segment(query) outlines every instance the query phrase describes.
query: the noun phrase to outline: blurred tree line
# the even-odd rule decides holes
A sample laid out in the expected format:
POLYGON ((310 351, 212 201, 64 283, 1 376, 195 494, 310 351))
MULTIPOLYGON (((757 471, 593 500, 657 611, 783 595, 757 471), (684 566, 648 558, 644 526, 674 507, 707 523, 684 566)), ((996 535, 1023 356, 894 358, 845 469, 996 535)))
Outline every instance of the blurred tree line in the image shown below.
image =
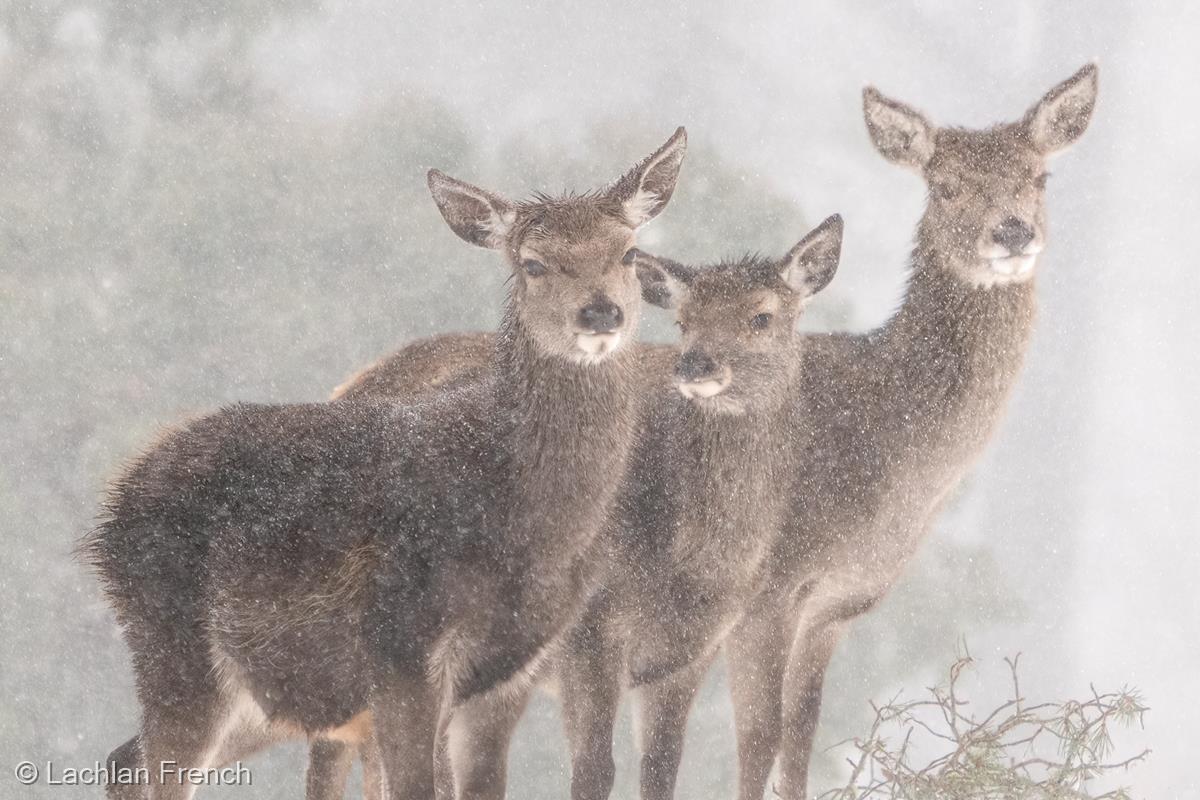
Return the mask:
MULTIPOLYGON (((104 480, 164 424, 232 400, 321 400, 347 374, 409 339, 442 331, 491 328, 497 317, 505 277, 496 256, 469 248, 447 231, 428 195, 423 174, 433 166, 515 197, 536 190, 586 189, 617 176, 671 133, 614 119, 594 125, 585 140, 550 149, 524 137, 481 148, 478 133, 441 100, 405 85, 342 116, 320 115, 287 103, 257 78, 252 51, 262 33, 325 13, 314 0, 203 0, 188 3, 122 2, 8 4, 0 13, 0 381, 3 394, 0 488, 6 573, 0 584, 2 634, 0 752, 89 763, 132 732, 136 717, 126 656, 95 586, 69 554, 74 540, 91 524, 104 480)), ((712 150, 694 144, 670 210, 646 232, 644 244, 682 259, 709 260, 748 248, 780 253, 810 227, 796 201, 761 188, 768 184, 712 150)), ((851 666, 943 660, 960 629, 1012 612, 993 608, 996 577, 985 552, 967 549, 923 555, 919 569, 844 656, 851 666), (975 570, 979 595, 942 596, 945 572, 975 570)), ((710 781, 728 787, 734 773, 727 715, 698 713, 689 750, 729 754, 710 781)), ((531 744, 529 781, 560 789, 562 750, 556 735, 531 744)), ((832 328, 850 317, 851 301, 834 291, 812 310, 811 327, 832 328)), ((300 781, 294 761, 255 782, 300 781)), ((650 336, 670 335, 665 317, 651 315, 650 336)), ((832 701, 825 719, 857 714, 832 701)), ((707 692, 719 704, 720 685, 707 692)))

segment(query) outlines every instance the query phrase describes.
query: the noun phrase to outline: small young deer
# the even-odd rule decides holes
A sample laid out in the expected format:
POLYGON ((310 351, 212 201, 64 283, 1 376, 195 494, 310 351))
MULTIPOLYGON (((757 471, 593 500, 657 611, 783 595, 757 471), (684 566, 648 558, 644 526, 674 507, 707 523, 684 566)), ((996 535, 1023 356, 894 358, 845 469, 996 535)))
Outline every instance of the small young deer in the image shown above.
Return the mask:
POLYGON ((664 260, 637 263, 650 279, 643 282, 647 301, 677 308, 682 340, 674 371, 677 395, 666 386, 644 406, 639 436, 611 524, 603 535, 612 563, 581 622, 573 628, 555 662, 572 756, 572 798, 607 798, 613 781, 612 730, 623 683, 640 690, 641 797, 658 800, 672 797, 689 704, 724 637, 744 613, 746 601, 761 592, 768 556, 790 498, 788 484, 794 443, 807 437, 808 417, 796 407, 803 338, 794 328, 808 300, 828 284, 838 267, 842 234, 842 218, 835 216, 820 224, 779 261, 751 258, 696 271, 664 260))
MULTIPOLYGON (((670 797, 682 744, 683 714, 721 640, 742 614, 745 600, 758 594, 771 538, 780 529, 793 444, 805 435, 806 419, 796 408, 801 339, 794 326, 808 299, 830 282, 838 263, 843 223, 835 216, 825 221, 778 262, 754 257, 699 270, 641 253, 634 257, 647 302, 678 309, 683 352, 644 346, 646 388, 637 442, 612 520, 601 536, 608 563, 582 621, 569 632, 551 662, 561 690, 572 759, 572 797, 607 798, 613 781, 612 730, 623 684, 642 688, 643 796, 670 797), (674 361, 674 382, 661 380, 674 361)), ((508 743, 528 696, 524 691, 491 692, 457 708, 449 726, 449 753, 458 797, 503 798, 508 743)), ((486 340, 467 334, 412 345, 358 378, 357 390, 410 396, 446 363, 439 356, 450 351, 455 369, 467 372, 479 365, 470 355, 486 340)))
MULTIPOLYGON (((432 170, 429 185, 446 223, 464 240, 505 253, 515 276, 486 380, 436 392, 414 405, 359 401, 325 404, 230 407, 170 433, 128 468, 113 489, 103 521, 81 546, 98 571, 131 647, 142 714, 141 735, 114 752, 113 760, 139 758, 149 767, 151 800, 190 797, 196 787, 159 770, 201 768, 241 755, 230 733, 249 748, 292 734, 354 741, 372 727, 385 789, 393 799, 433 796, 434 745, 441 715, 457 703, 522 677, 581 612, 590 590, 594 540, 617 494, 633 439, 637 407, 628 339, 640 311, 640 288, 633 264, 635 230, 662 210, 671 197, 685 148, 684 129, 605 192, 516 204, 432 170)), ((137 787, 112 787, 113 795, 136 794, 137 787)))
POLYGON ((867 335, 814 336, 808 339, 800 379, 815 433, 800 451, 784 531, 770 560, 779 590, 765 594, 730 639, 727 650, 738 733, 740 800, 760 800, 778 753, 781 775, 776 790, 783 798, 805 798, 808 763, 819 712, 824 671, 849 620, 869 609, 888 591, 919 544, 943 501, 977 458, 1000 420, 1034 325, 1034 266, 1046 240, 1044 201, 1047 159, 1079 138, 1089 124, 1097 94, 1097 69, 1091 64, 1047 93, 1020 121, 983 130, 935 127, 916 111, 867 88, 863 107, 870 136, 885 158, 920 172, 929 187, 929 201, 919 225, 906 301, 892 321, 867 335))

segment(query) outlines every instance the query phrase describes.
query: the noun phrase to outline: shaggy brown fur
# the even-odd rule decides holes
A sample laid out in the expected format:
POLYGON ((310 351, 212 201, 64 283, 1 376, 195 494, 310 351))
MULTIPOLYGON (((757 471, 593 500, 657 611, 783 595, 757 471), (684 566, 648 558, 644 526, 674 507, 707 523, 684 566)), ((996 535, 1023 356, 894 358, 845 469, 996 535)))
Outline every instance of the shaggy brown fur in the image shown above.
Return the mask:
MULTIPOLYGON (((814 335, 805 337, 796 403, 811 415, 813 435, 797 442, 790 496, 795 499, 771 562, 776 567, 767 587, 726 642, 738 735, 740 800, 760 800, 773 764, 780 759, 782 796, 803 798, 824 673, 847 622, 870 608, 888 591, 915 550, 944 499, 977 458, 1001 417, 1032 330, 1035 306, 1033 267, 1046 238, 1044 199, 1046 159, 1081 136, 1090 119, 1097 94, 1097 68, 1090 64, 1046 94, 1019 122, 977 131, 933 126, 917 112, 868 88, 863 108, 872 139, 883 155, 922 174, 929 188, 929 202, 918 228, 908 293, 902 309, 884 327, 864 335, 814 335)), ((380 382, 379 391, 412 392, 404 377, 429 369, 406 348, 383 363, 391 381, 380 382)), ((480 335, 460 335, 443 338, 439 357, 468 361, 480 335)), ((682 727, 691 695, 680 693, 659 705, 662 717, 682 727)))
MULTIPOLYGON (((801 339, 794 326, 807 300, 831 280, 840 252, 842 220, 833 216, 779 261, 749 258, 699 270, 643 255, 635 259, 648 301, 679 309, 683 353, 676 358, 668 348, 642 348, 645 391, 639 438, 612 522, 598 540, 606 554, 602 587, 551 663, 562 690, 573 763, 572 794, 576 797, 607 797, 612 783, 612 726, 623 684, 647 688, 642 717, 649 739, 643 762, 643 787, 651 797, 671 794, 683 730, 674 724, 675 697, 690 696, 724 636, 741 616, 745 599, 760 593, 765 564, 787 500, 785 489, 795 442, 805 436, 806 416, 795 406, 801 339), (674 359, 674 382, 660 378, 674 359)), ((459 797, 503 797, 507 744, 528 695, 497 691, 457 709, 450 726, 449 750, 459 797)), ((401 368, 412 366, 397 393, 404 397, 420 394, 430 366, 422 360, 436 345, 421 343, 406 349, 376 378, 401 379, 401 368)), ((457 337, 438 341, 456 349, 452 362, 462 366, 481 338, 457 337)))
MULTIPOLYGON (((388 794, 396 800, 433 793, 433 754, 439 715, 454 704, 518 677, 577 616, 590 591, 594 541, 622 478, 636 414, 627 340, 638 319, 641 292, 630 255, 634 229, 666 206, 685 148, 683 130, 608 191, 585 196, 516 204, 433 171, 429 186, 448 224, 468 242, 504 251, 516 276, 485 381, 437 391, 415 405, 370 401, 281 406, 236 405, 174 431, 131 465, 113 487, 103 522, 81 547, 100 575, 132 651, 144 722, 139 739, 120 747, 113 759, 140 757, 156 779, 160 762, 204 768, 230 752, 229 734, 259 729, 339 738, 372 727, 388 794)), ((149 788, 151 800, 191 797, 194 785, 155 780, 149 788)))
POLYGON ((847 621, 869 609, 890 589, 921 541, 943 501, 978 457, 1002 416, 1029 341, 1035 313, 1034 263, 1045 241, 1044 195, 1047 158, 1076 139, 1088 125, 1096 95, 1096 69, 1090 65, 1047 94, 1021 121, 980 131, 935 128, 916 112, 867 89, 863 104, 872 138, 887 157, 921 172, 930 188, 929 203, 919 225, 907 297, 899 313, 883 328, 862 336, 812 336, 800 373, 816 432, 799 454, 793 504, 772 562, 777 569, 776 590, 759 598, 760 609, 732 636, 727 650, 737 719, 741 800, 760 800, 776 754, 780 762, 779 794, 788 798, 803 798, 824 673, 847 621))

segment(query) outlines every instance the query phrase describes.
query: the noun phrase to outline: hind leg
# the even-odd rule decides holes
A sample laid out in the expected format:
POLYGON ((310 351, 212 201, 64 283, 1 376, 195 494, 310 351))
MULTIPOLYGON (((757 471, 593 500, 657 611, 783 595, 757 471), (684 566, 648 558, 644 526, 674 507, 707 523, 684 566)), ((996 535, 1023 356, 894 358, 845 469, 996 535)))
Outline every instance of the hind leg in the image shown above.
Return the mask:
MULTIPOLYGON (((133 737, 111 752, 108 758, 109 774, 115 779, 106 786, 106 797, 110 800, 144 800, 148 792, 146 783, 136 778, 136 771, 145 767, 141 735, 133 737), (132 778, 132 782, 119 782, 124 777, 132 778)), ((252 721, 245 721, 224 737, 218 754, 208 766, 222 767, 247 758, 267 747, 294 737, 293 731, 278 727, 272 727, 252 721)), ((377 796, 365 800, 378 800, 377 796)))
POLYGON ((137 772, 143 765, 143 758, 140 736, 135 736, 110 752, 107 760, 109 775, 114 777, 106 786, 105 793, 107 800, 143 800, 147 787, 136 779, 137 772), (117 782, 126 777, 130 778, 133 782, 117 782))
POLYGON ((215 679, 203 638, 192 629, 167 630, 147 625, 127 631, 134 658, 135 675, 142 714, 140 735, 113 753, 126 761, 133 758, 139 748, 141 753, 140 766, 144 768, 144 796, 150 800, 190 800, 197 787, 196 776, 188 771, 213 767, 220 756, 225 736, 236 727, 235 706, 215 679))
POLYGON ((230 704, 216 692, 203 692, 189 697, 187 703, 144 701, 143 715, 142 746, 149 782, 148 800, 190 800, 199 786, 191 770, 205 770, 214 765, 218 757, 231 714, 230 704))

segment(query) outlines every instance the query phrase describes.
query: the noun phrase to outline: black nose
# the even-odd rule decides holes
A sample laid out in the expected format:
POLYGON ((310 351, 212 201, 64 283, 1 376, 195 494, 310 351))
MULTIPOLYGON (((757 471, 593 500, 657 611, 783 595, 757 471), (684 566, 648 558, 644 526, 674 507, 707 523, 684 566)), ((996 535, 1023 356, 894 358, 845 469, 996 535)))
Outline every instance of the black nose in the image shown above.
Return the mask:
POLYGON ((712 376, 717 370, 717 366, 714 360, 706 353, 701 350, 690 349, 681 356, 675 370, 677 377, 686 381, 697 381, 712 376))
POLYGON ((579 311, 578 320, 580 327, 587 331, 595 333, 605 333, 615 331, 623 323, 623 313, 620 307, 606 297, 601 296, 594 299, 579 311))
POLYGON ((1018 254, 1024 251, 1025 247, 1034 239, 1034 232, 1032 227, 1022 220, 1014 216, 1009 216, 993 231, 992 236, 994 242, 1004 247, 1012 254, 1018 254))

